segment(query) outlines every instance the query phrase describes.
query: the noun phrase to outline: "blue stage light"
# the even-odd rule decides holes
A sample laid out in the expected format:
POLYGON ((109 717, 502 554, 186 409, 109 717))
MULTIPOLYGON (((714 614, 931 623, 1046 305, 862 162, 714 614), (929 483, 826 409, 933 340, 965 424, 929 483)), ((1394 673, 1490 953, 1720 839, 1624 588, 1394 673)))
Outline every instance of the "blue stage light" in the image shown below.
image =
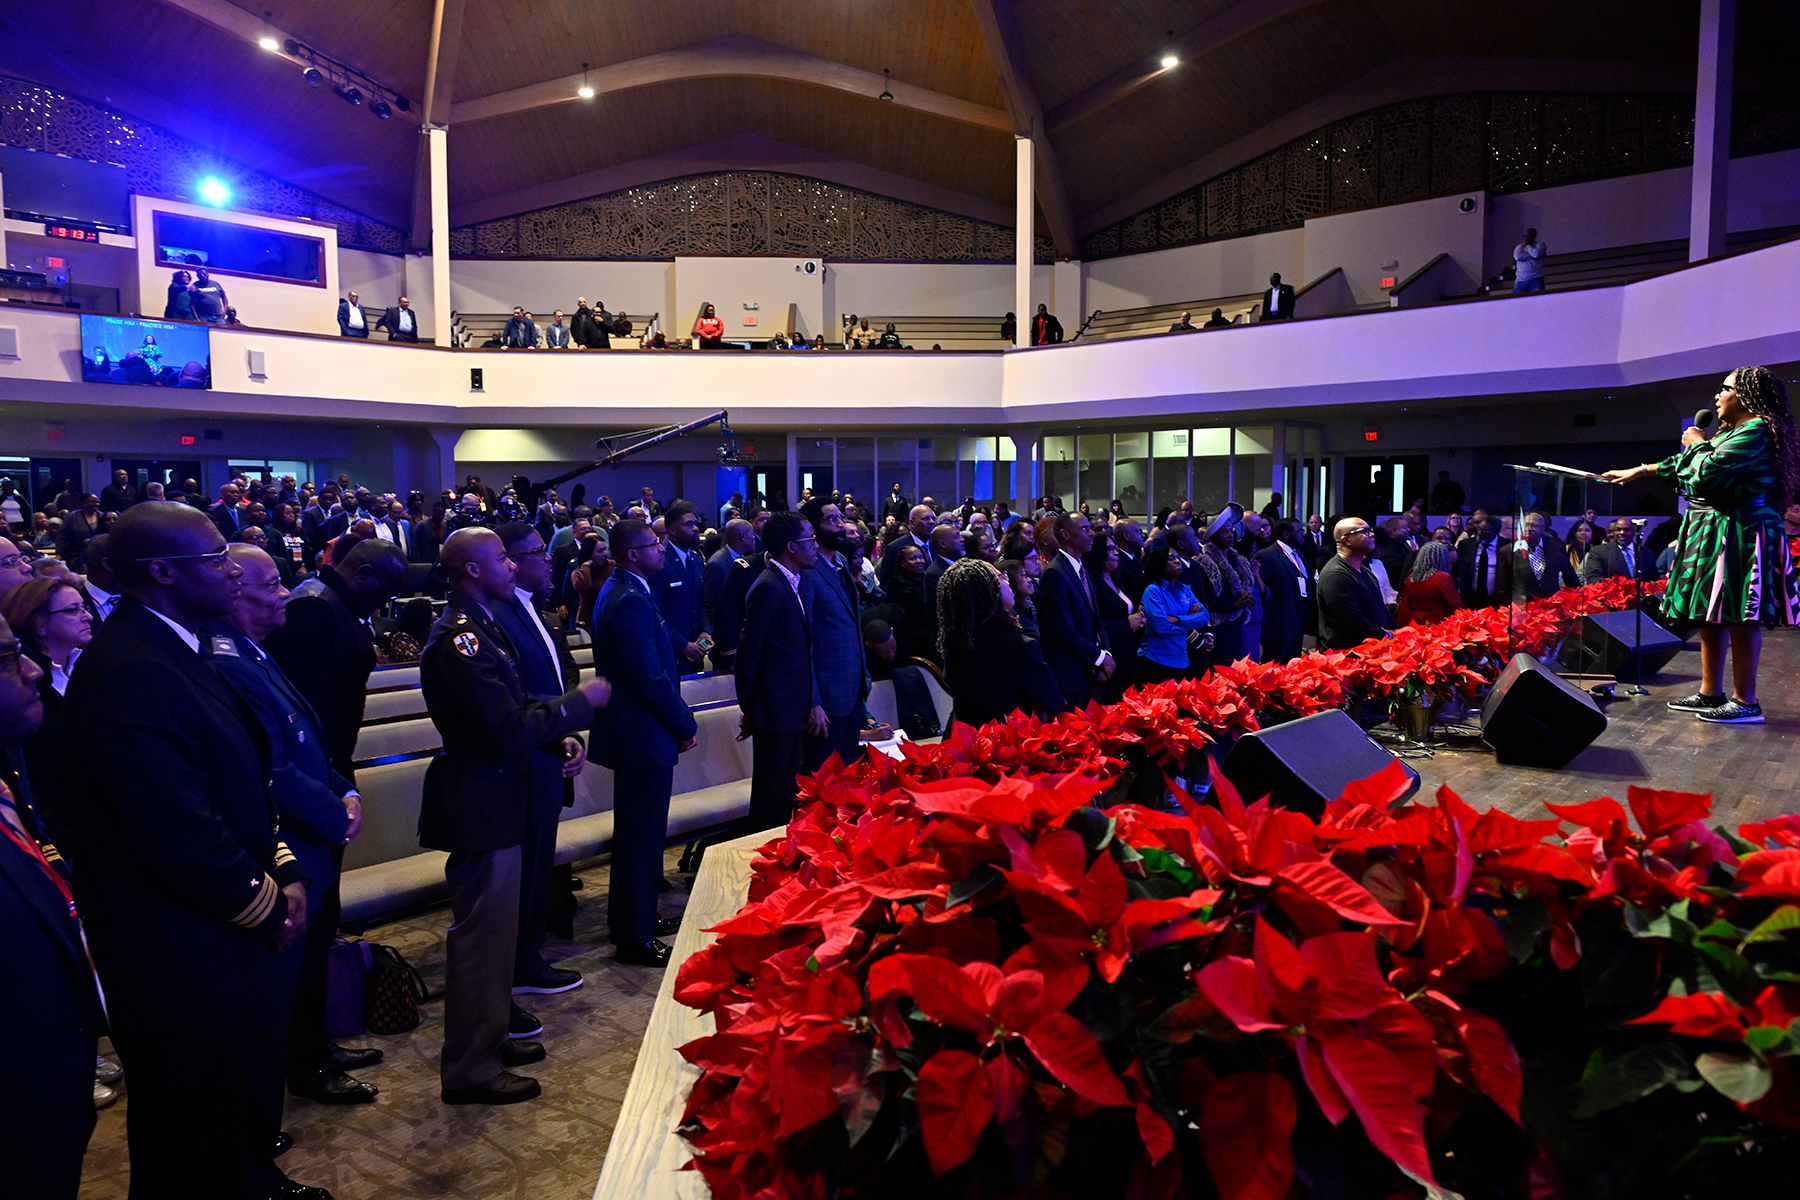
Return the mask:
POLYGON ((218 178, 209 176, 200 180, 196 189, 199 199, 206 204, 216 207, 221 207, 228 203, 231 197, 230 189, 226 183, 218 178))

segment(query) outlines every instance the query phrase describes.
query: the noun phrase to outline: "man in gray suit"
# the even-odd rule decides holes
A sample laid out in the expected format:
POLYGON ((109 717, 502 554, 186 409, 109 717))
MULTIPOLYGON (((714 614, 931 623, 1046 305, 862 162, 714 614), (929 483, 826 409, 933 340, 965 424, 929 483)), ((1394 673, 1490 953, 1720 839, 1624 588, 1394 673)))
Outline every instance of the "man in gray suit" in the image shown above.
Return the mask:
POLYGON ((1579 581, 1586 586, 1608 578, 1655 578, 1654 565, 1638 543, 1640 527, 1626 518, 1616 518, 1609 523, 1607 538, 1589 549, 1580 566, 1579 581))
POLYGON ((862 646, 859 593, 842 550, 848 537, 846 524, 838 505, 816 496, 799 510, 811 524, 819 543, 817 567, 801 576, 801 596, 811 624, 814 672, 819 700, 827 715, 828 731, 826 738, 808 740, 803 769, 815 772, 835 751, 846 764, 860 757, 864 702, 871 687, 862 646))

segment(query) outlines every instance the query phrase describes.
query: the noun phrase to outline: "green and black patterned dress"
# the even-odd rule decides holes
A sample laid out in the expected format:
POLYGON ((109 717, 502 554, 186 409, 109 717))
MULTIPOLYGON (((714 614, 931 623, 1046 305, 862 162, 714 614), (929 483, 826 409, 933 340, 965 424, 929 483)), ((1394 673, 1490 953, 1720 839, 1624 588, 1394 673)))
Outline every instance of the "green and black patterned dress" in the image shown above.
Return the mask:
POLYGON ((1729 624, 1759 622, 1772 626, 1800 624, 1800 579, 1785 536, 1782 516, 1770 504, 1768 495, 1778 482, 1774 439, 1762 420, 1753 418, 1710 439, 1684 448, 1658 464, 1658 475, 1671 480, 1690 503, 1673 561, 1663 608, 1670 617, 1691 621, 1729 624))

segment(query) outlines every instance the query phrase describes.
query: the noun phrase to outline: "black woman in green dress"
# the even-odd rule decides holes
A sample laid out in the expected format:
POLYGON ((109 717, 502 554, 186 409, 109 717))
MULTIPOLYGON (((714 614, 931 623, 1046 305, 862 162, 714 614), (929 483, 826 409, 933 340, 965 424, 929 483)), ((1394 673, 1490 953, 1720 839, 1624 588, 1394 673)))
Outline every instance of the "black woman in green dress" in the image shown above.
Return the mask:
POLYGON ((1782 381, 1765 367, 1741 367, 1726 376, 1714 402, 1720 422, 1710 440, 1694 427, 1684 431, 1682 450, 1660 462, 1606 473, 1607 480, 1624 483, 1652 474, 1671 480, 1689 503, 1662 604, 1667 617, 1699 624, 1702 653, 1701 692, 1670 703, 1669 708, 1720 724, 1761 724, 1764 719, 1756 691, 1763 626, 1800 625, 1800 578, 1785 535, 1782 514, 1795 499, 1800 476, 1794 420, 1782 381), (1732 657, 1733 691, 1726 694, 1723 675, 1727 643, 1732 657))

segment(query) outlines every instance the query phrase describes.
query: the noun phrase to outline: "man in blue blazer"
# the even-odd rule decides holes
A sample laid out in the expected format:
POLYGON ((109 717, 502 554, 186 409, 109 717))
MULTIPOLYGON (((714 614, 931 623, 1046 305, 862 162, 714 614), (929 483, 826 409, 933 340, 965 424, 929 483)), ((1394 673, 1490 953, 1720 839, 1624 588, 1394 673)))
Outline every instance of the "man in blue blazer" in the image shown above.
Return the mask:
POLYGON ((704 603, 705 560, 700 550, 699 516, 693 505, 684 500, 677 500, 670 505, 664 516, 666 544, 664 548, 664 568, 650 579, 653 600, 670 633, 672 647, 682 675, 701 671, 704 654, 699 638, 709 629, 704 603))
POLYGON ((860 758, 864 707, 871 685, 863 648, 860 594, 842 549, 856 535, 848 530, 839 506, 817 496, 800 510, 810 523, 819 547, 815 570, 802 573, 801 594, 810 623, 814 672, 819 700, 828 721, 827 737, 808 743, 803 769, 816 772, 835 752, 845 764, 860 758))
POLYGON ((351 291, 339 302, 337 316, 341 336, 365 339, 370 335, 366 317, 360 305, 358 293, 351 291))
MULTIPOLYGON (((703 591, 703 605, 708 627, 715 636, 715 647, 711 657, 716 670, 731 670, 731 653, 736 647, 736 630, 731 630, 730 645, 726 646, 727 632, 722 616, 722 601, 733 566, 751 553, 755 543, 755 532, 750 522, 741 518, 732 518, 723 528, 723 546, 706 562, 703 591)), ((736 613, 741 622, 741 602, 736 613)))
POLYGON ((748 830, 757 831, 783 826, 789 819, 809 739, 825 740, 829 727, 812 664, 815 642, 804 600, 802 578, 815 570, 819 545, 811 527, 799 513, 776 513, 770 519, 763 532, 767 565, 749 589, 736 664, 736 686, 744 731, 752 738, 753 768, 748 830))
POLYGON ((1308 615, 1316 606, 1316 590, 1308 562, 1301 549, 1297 522, 1284 518, 1273 523, 1275 544, 1257 553, 1262 579, 1268 588, 1261 634, 1261 647, 1266 661, 1287 662, 1302 653, 1304 634, 1309 624, 1308 615))
POLYGON ((1043 652, 1072 710, 1085 710, 1094 682, 1109 678, 1116 665, 1098 616, 1094 585, 1087 577, 1081 558, 1093 547, 1093 536, 1087 515, 1063 513, 1056 518, 1054 529, 1059 552, 1044 569, 1036 602, 1043 652))
POLYGON ((273 792, 284 840, 309 875, 307 907, 318 919, 309 922, 303 953, 284 955, 284 965, 291 969, 297 996, 288 1037, 289 1092, 326 1104, 372 1103, 379 1089, 348 1075, 344 1066, 366 1067, 382 1061, 380 1049, 346 1050, 329 1044, 326 1021, 326 958, 336 934, 336 919, 326 916, 329 898, 335 898, 341 854, 335 852, 349 841, 361 824, 360 796, 351 783, 331 767, 322 727, 314 708, 263 647, 269 635, 287 621, 287 594, 274 561, 261 548, 235 543, 228 552, 243 572, 242 585, 232 613, 203 627, 203 643, 216 669, 258 719, 271 744, 273 792))
POLYGON ((614 771, 614 831, 609 898, 609 924, 618 962, 659 968, 668 964, 671 950, 656 937, 673 932, 676 922, 659 922, 656 911, 675 762, 697 741, 697 722, 682 698, 671 634, 652 601, 650 581, 664 569, 665 551, 647 522, 626 518, 612 527, 608 548, 617 567, 597 598, 593 618, 595 672, 613 683, 611 703, 597 711, 590 739, 590 759, 614 771))
POLYGON ((94 1125, 94 1061, 99 1014, 93 976, 71 903, 68 867, 46 838, 31 806, 25 780, 9 755, 38 728, 43 711, 38 691, 42 670, 22 649, 4 620, 0 617, 0 911, 8 915, 0 924, 0 1019, 11 1032, 6 1060, 10 1086, 0 1090, 0 1152, 9 1194, 59 1200, 74 1200, 79 1191, 84 1154, 94 1125))

